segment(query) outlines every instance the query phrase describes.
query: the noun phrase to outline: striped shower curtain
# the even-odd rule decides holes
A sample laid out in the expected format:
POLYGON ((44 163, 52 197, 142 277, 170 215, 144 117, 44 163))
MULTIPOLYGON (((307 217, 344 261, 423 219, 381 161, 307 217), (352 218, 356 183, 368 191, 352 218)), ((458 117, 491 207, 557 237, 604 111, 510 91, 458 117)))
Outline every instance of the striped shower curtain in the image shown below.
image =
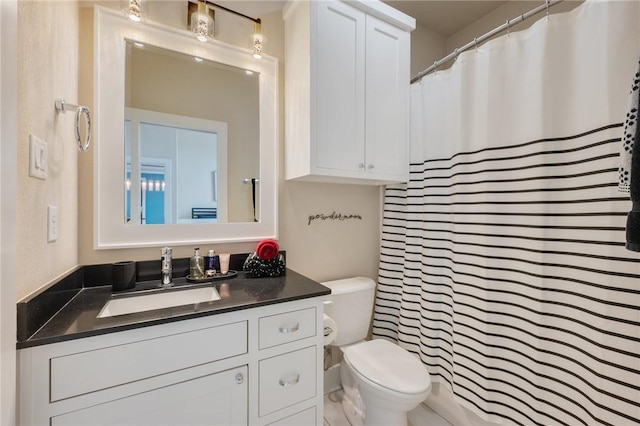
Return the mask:
POLYGON ((528 30, 503 36, 458 57, 453 68, 430 75, 412 86, 412 158, 409 184, 386 188, 379 281, 374 318, 374 337, 394 340, 420 358, 433 378, 452 392, 458 402, 489 421, 504 424, 545 425, 639 424, 640 420, 640 254, 625 250, 625 217, 631 206, 629 197, 617 190, 620 141, 631 83, 640 52, 640 7, 637 1, 587 2, 571 12, 541 18, 528 30))

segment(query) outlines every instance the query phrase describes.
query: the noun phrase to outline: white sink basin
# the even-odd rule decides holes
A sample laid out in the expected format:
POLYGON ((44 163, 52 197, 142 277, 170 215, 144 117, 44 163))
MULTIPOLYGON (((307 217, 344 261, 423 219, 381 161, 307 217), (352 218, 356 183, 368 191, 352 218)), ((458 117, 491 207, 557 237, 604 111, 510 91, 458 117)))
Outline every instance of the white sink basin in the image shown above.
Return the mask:
POLYGON ((205 302, 220 300, 221 298, 214 287, 203 287, 181 290, 174 290, 150 294, 132 296, 113 299, 106 303, 96 318, 102 318, 159 309, 177 306, 188 305, 205 302))

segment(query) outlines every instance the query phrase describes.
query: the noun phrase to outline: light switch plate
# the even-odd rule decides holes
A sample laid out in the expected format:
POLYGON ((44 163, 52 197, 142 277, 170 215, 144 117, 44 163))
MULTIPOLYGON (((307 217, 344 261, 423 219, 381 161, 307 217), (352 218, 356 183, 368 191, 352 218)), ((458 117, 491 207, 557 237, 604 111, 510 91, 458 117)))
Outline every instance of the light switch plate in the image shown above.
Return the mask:
POLYGON ((29 135, 29 145, 30 149, 29 160, 29 175, 39 179, 46 180, 48 168, 48 150, 47 143, 33 135, 29 135))
POLYGON ((58 238, 58 211, 57 206, 49 205, 47 208, 47 242, 55 242, 58 238))

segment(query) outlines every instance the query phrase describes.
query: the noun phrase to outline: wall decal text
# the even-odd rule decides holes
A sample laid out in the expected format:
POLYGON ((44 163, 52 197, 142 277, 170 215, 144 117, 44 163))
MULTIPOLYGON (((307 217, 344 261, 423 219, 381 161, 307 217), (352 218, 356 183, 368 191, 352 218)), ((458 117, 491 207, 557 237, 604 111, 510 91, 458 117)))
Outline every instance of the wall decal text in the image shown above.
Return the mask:
POLYGON ((317 214, 308 216, 308 226, 315 220, 323 220, 321 221, 330 220, 338 220, 342 221, 347 220, 362 220, 362 217, 358 214, 348 214, 336 213, 335 211, 330 214, 317 214))

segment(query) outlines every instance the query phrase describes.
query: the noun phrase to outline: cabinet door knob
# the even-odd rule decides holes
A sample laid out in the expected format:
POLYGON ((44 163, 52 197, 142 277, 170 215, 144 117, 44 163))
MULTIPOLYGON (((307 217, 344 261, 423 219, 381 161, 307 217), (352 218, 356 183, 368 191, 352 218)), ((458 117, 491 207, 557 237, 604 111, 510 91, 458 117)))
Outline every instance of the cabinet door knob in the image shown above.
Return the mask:
POLYGON ((296 332, 299 328, 299 323, 295 323, 297 324, 292 327, 280 327, 279 330, 280 333, 285 334, 296 332))
POLYGON ((237 373, 235 377, 236 384, 242 384, 244 380, 242 373, 237 373))
POLYGON ((365 164, 363 163, 359 163, 358 166, 358 168, 365 168, 365 164))
POLYGON ((368 167, 368 169, 373 169, 375 167, 374 164, 369 164, 368 167))
POLYGON ((283 379, 279 379, 279 384, 284 387, 296 385, 299 382, 300 376, 298 373, 295 377, 295 378, 289 380, 283 379))

